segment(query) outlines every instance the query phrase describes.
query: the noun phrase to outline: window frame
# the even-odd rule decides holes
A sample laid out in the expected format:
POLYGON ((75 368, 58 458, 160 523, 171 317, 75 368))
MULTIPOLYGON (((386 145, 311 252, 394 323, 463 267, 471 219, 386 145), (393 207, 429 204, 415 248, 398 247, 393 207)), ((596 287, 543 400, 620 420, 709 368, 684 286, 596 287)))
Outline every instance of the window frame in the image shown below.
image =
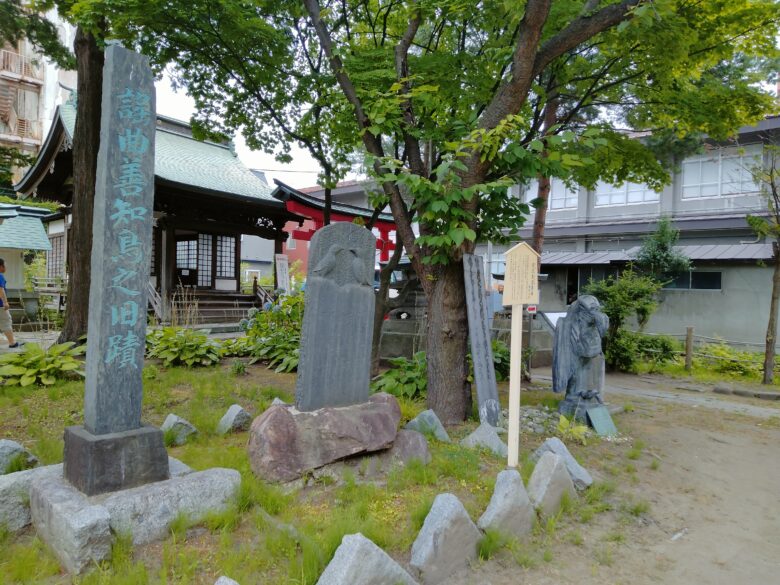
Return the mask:
MULTIPOLYGON (((680 168, 680 195, 682 200, 691 200, 736 197, 756 194, 760 192, 760 186, 754 183, 747 164, 757 158, 763 160, 764 149, 762 143, 754 143, 739 147, 719 147, 712 151, 688 157, 682 161, 680 168), (739 181, 739 192, 724 193, 724 161, 738 159, 739 181), (717 182, 702 183, 702 164, 706 162, 714 162, 717 166, 717 182), (698 162, 698 182, 686 183, 685 171, 687 166, 693 165, 698 162), (702 186, 709 186, 714 184, 718 191, 714 194, 702 195, 702 186), (691 195, 686 195, 686 189, 697 188, 699 194, 691 195), (743 188, 745 184, 752 185, 752 189, 747 190, 743 188)), ((733 185, 736 181, 726 181, 725 184, 733 185)))

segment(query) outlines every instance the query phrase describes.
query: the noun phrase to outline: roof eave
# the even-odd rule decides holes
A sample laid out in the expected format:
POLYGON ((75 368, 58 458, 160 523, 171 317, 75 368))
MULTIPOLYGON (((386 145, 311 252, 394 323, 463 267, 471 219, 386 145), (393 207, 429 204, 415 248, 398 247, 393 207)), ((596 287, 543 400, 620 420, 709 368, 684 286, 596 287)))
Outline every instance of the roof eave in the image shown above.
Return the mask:
POLYGON ((247 203, 269 207, 281 211, 286 211, 285 207, 283 202, 270 199, 249 196, 232 193, 201 187, 164 178, 156 174, 155 179, 155 185, 173 188, 190 192, 202 194, 224 199, 237 200, 247 203))

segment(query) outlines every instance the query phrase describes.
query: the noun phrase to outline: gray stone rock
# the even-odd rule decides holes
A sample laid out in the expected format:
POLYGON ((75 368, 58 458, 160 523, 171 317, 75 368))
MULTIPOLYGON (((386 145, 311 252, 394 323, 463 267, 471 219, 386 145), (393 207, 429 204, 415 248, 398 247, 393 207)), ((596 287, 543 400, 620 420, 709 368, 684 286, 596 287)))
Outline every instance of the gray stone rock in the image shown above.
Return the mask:
POLYGON ((20 530, 31 523, 30 506, 30 488, 33 481, 40 478, 45 480, 62 477, 62 464, 56 464, 13 473, 0 476, 0 526, 5 526, 11 533, 20 530))
POLYGON ((424 584, 431 585, 443 582, 455 572, 467 566, 469 562, 477 557, 478 547, 482 534, 470 518, 462 504, 454 494, 445 493, 437 496, 412 547, 410 566, 418 571, 424 584))
POLYGON ((577 462, 563 442, 558 437, 552 437, 547 439, 533 454, 533 459, 538 460, 544 452, 551 452, 563 458, 567 470, 575 486, 579 490, 587 489, 593 482, 593 479, 589 472, 577 462))
POLYGON ((37 458, 20 444, 14 441, 6 439, 0 439, 0 475, 9 473, 9 469, 12 464, 19 456, 24 459, 25 470, 36 466, 38 462, 37 458))
POLYGON ((562 458, 554 453, 548 451, 544 453, 536 464, 528 485, 528 495, 533 505, 540 510, 543 516, 548 517, 557 513, 560 507, 561 501, 565 493, 569 494, 569 498, 576 499, 576 490, 562 458))
POLYGON ((536 518, 536 513, 523 484, 521 476, 517 470, 510 469, 502 471, 498 474, 493 494, 486 510, 477 522, 478 527, 483 530, 490 528, 511 536, 522 537, 530 533, 534 526, 536 518))
POLYGON ((408 422, 405 428, 409 430, 413 430, 421 433, 425 435, 431 435, 440 441, 445 442, 452 442, 444 427, 434 411, 429 409, 420 413, 417 417, 408 422))
POLYGON ((160 428, 163 432, 167 433, 169 430, 174 433, 174 441, 176 445, 182 445, 187 442, 190 436, 196 435, 198 432, 196 428, 189 422, 185 419, 173 414, 169 414, 160 428))
POLYGON ((191 468, 179 460, 169 456, 169 472, 171 478, 175 477, 179 477, 193 472, 192 468, 191 468))
POLYGON ((110 558, 111 554, 112 538, 109 513, 104 506, 91 504, 87 497, 61 477, 41 478, 34 480, 30 489, 30 507, 33 524, 38 535, 56 555, 65 569, 70 573, 79 574, 93 564, 110 558))
POLYGON ((239 585, 239 583, 234 580, 229 578, 229 577, 224 576, 220 576, 214 585, 239 585))
POLYGON ((460 442, 460 445, 471 448, 485 448, 491 451, 496 455, 500 457, 507 457, 507 446, 500 438, 495 428, 486 423, 482 423, 476 430, 460 442))
POLYGON ((276 397, 272 400, 271 404, 272 406, 277 405, 286 406, 290 406, 290 405, 278 397, 276 397))
POLYGON ((361 534, 359 533, 344 536, 332 559, 318 580, 316 585, 416 585, 416 581, 397 563, 386 553, 374 543, 361 534))
POLYGON ((400 420, 400 408, 395 397, 380 392, 370 397, 366 403, 336 408, 325 408, 310 412, 301 412, 293 408, 272 406, 256 419, 251 426, 248 447, 250 462, 253 471, 257 476, 269 481, 286 482, 297 479, 305 473, 350 456, 383 450, 391 447, 396 437, 398 424, 400 420))
POLYGON ((219 422, 216 430, 217 434, 222 435, 232 432, 246 431, 252 423, 252 418, 250 414, 238 404, 232 404, 219 422))
POLYGON ((350 464, 352 468, 357 468, 357 473, 365 477, 370 477, 389 472, 393 467, 406 465, 415 459, 427 465, 431 459, 427 441, 424 435, 415 431, 402 429, 399 430, 391 448, 368 455, 357 460, 350 460, 343 462, 350 464))
POLYGON ((189 521, 195 523, 202 521, 211 512, 221 512, 227 508, 237 493, 241 481, 239 472, 232 469, 213 468, 203 471, 195 472, 171 479, 117 492, 91 497, 90 501, 103 507, 108 512, 110 527, 115 533, 132 535, 134 545, 144 544, 165 538, 169 533, 171 523, 180 515, 186 516, 189 521))
POLYGON ((299 410, 305 411, 363 403, 368 399, 370 379, 371 340, 375 301, 375 293, 373 287, 376 239, 368 229, 348 222, 337 222, 318 230, 310 242, 303 323, 302 327, 295 404, 299 410))

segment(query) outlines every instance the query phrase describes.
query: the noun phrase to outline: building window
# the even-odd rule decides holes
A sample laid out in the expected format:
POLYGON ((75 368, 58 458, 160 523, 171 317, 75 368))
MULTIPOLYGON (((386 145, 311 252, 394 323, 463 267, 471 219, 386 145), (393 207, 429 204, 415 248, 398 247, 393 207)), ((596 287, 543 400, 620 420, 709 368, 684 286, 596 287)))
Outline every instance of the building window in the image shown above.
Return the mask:
POLYGON ((295 250, 297 247, 297 243, 295 239, 291 237, 287 238, 286 247, 289 250, 295 250))
POLYGON ((198 251, 197 268, 198 286, 209 288, 212 286, 212 254, 213 246, 212 242, 213 238, 212 234, 198 234, 198 251))
MULTIPOLYGON (((561 179, 555 178, 551 180, 551 186, 548 198, 548 208, 551 210, 572 209, 576 209, 578 205, 578 190, 569 188, 561 179)), ((525 192, 524 201, 528 203, 537 198, 539 186, 538 180, 532 180, 525 188, 525 192)))
POLYGON ((647 185, 628 182, 623 183, 617 186, 606 182, 599 182, 596 187, 595 194, 595 206, 620 205, 650 203, 655 203, 659 201, 659 194, 648 187, 647 185))
POLYGON ((671 282, 663 287, 667 289, 686 290, 722 290, 722 272, 718 271, 689 271, 679 275, 671 282))
POLYGON ((217 236, 217 250, 216 273, 217 278, 235 278, 235 256, 236 238, 233 236, 217 236))
POLYGON ((176 265, 177 269, 191 269, 193 270, 197 268, 197 241, 193 239, 194 240, 181 240, 176 242, 176 265))
POLYGON ((51 250, 47 252, 47 278, 54 278, 63 277, 65 274, 65 266, 64 262, 65 254, 65 238, 63 233, 58 235, 49 237, 51 246, 51 250))
POLYGON ((751 168, 761 163, 762 145, 752 145, 744 148, 719 148, 707 153, 685 159, 682 165, 682 195, 683 199, 738 195, 758 192, 759 188, 753 180, 751 168))

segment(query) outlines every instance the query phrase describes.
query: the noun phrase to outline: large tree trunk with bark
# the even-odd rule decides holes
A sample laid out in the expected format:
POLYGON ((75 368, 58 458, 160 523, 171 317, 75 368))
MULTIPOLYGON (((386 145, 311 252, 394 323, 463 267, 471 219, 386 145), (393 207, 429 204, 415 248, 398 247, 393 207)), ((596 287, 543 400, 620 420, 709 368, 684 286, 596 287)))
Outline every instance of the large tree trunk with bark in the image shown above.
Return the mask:
POLYGON ((74 189, 72 203, 72 223, 70 234, 68 256, 68 277, 67 306, 64 325, 58 341, 76 341, 87 332, 89 301, 93 213, 98 150, 99 146, 104 55, 92 34, 78 27, 74 43, 77 64, 77 113, 73 141, 73 169, 74 189))
POLYGON ((763 371, 763 384, 773 384, 774 373, 775 350, 777 331, 777 324, 778 304, 780 300, 780 244, 773 242, 774 256, 774 267, 769 319, 766 334, 766 338, 765 353, 763 371))
POLYGON ((468 350, 468 328, 466 310, 466 300, 462 261, 452 261, 447 265, 435 270, 437 277, 431 284, 428 296, 427 339, 428 407, 433 409, 444 424, 459 423, 466 419, 471 412, 471 387, 467 381, 468 373, 468 365, 466 357, 468 350))
MULTIPOLYGON (((532 247, 540 256, 543 250, 544 234, 547 213, 549 206, 549 199, 551 187, 551 178, 539 175, 538 180, 538 189, 537 198, 541 201, 535 210, 532 240, 532 247)), ((558 96, 551 96, 545 107, 544 116, 544 123, 545 133, 548 134, 557 122, 558 96)), ((541 155, 546 158, 549 154, 546 148, 541 155)), ((539 262, 539 268, 541 268, 541 256, 539 262)))

